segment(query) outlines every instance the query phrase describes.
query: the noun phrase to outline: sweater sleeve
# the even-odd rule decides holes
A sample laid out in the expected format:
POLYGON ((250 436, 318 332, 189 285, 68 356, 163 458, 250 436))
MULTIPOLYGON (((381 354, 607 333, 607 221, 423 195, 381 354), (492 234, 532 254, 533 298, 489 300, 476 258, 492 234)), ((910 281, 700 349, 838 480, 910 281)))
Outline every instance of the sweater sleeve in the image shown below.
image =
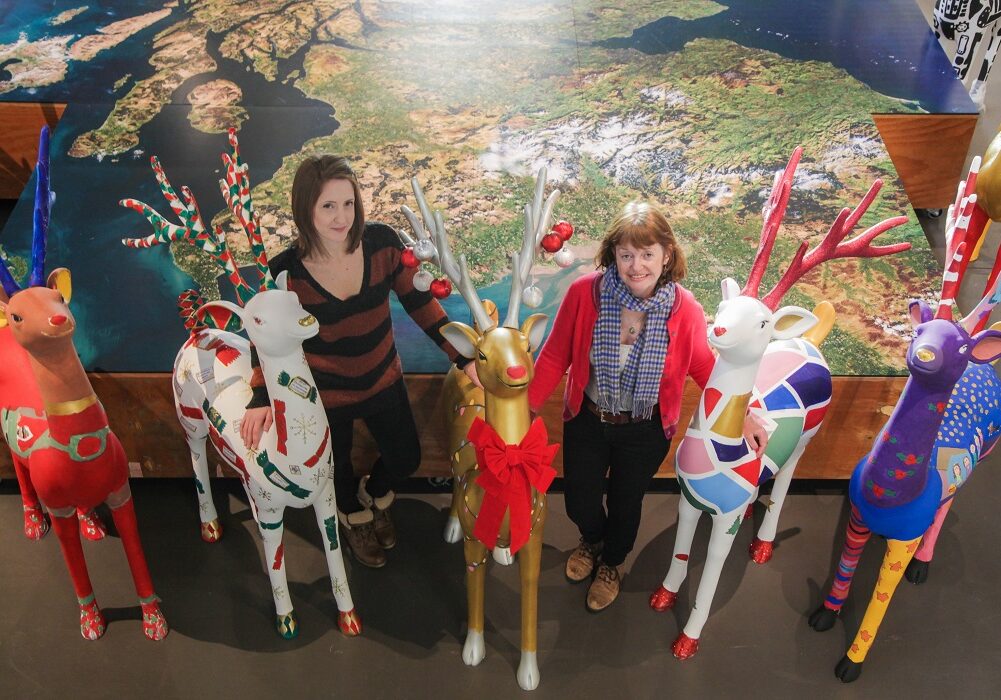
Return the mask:
POLYGON ((585 290, 589 292, 590 284, 577 283, 571 286, 559 307, 551 331, 540 352, 535 364, 535 374, 529 389, 529 404, 532 411, 537 412, 548 398, 570 367, 573 353, 573 339, 585 290))
POLYGON ((707 342, 706 322, 704 311, 700 304, 692 296, 691 301, 693 307, 690 316, 691 331, 693 335, 692 340, 692 354, 688 373, 700 388, 704 390, 715 363, 715 357, 707 342))

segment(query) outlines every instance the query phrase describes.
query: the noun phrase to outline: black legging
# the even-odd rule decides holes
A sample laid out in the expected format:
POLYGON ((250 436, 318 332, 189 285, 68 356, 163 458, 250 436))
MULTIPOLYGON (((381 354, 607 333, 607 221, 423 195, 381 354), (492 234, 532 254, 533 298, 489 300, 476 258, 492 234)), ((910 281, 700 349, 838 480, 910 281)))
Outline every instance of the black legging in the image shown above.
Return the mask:
POLYGON ((611 567, 621 564, 633 547, 639 527, 643 496, 669 449, 670 441, 664 434, 659 416, 655 411, 653 419, 633 424, 614 425, 602 422, 584 405, 579 414, 564 424, 564 479, 565 503, 568 516, 577 525, 584 540, 592 544, 603 542, 602 560, 611 567), (608 490, 606 504, 602 503, 606 472, 608 476, 608 490))
MULTIPOLYGON (((417 430, 405 386, 401 381, 398 395, 384 401, 379 411, 361 418, 375 441, 380 456, 373 465, 366 490, 373 497, 378 498, 399 487, 420 465, 421 451, 417 430)), ((331 441, 334 464, 334 482, 338 509, 345 514, 361 511, 363 507, 357 497, 358 481, 355 477, 351 454, 353 442, 353 419, 332 420, 328 412, 331 434, 331 441)))

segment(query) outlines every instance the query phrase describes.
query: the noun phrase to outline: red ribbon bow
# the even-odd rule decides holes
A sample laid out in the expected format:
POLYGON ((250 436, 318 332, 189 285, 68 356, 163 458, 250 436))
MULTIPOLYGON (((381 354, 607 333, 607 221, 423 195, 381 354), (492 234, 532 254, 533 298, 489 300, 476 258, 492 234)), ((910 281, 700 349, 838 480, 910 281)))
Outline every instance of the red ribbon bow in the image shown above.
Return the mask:
POLYGON ((545 494, 557 473, 550 467, 560 444, 548 444, 548 433, 541 418, 536 418, 519 445, 506 444, 491 425, 476 417, 466 436, 474 446, 481 473, 476 482, 486 491, 474 529, 474 536, 490 549, 494 548, 505 512, 510 508, 510 549, 514 554, 527 542, 531 533, 532 487, 545 494))

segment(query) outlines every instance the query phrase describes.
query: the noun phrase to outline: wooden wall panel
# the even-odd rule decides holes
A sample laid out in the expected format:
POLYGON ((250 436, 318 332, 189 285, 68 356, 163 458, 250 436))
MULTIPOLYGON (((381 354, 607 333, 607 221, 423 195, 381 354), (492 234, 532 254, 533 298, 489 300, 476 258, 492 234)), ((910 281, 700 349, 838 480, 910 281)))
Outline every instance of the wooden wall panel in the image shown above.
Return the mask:
POLYGON ((39 132, 43 125, 48 124, 50 129, 54 128, 62 115, 66 105, 57 103, 26 103, 0 102, 0 199, 15 199, 19 197, 29 179, 37 161, 39 132))
MULTIPOLYGON (((113 430, 118 434, 132 463, 133 476, 168 477, 190 477, 190 462, 183 436, 174 414, 170 374, 122 374, 92 373, 92 382, 108 413, 113 430)), ((903 387, 904 378, 873 378, 839 377, 834 379, 834 397, 821 430, 804 455, 796 472, 798 478, 825 479, 847 478, 856 462, 868 449, 903 387)), ((418 476, 445 476, 450 472, 438 401, 443 375, 408 375, 406 379, 422 442, 423 461, 418 476)), ((562 390, 561 386, 545 406, 542 415, 549 429, 551 441, 562 441, 562 390)), ((359 420, 356 425, 354 459, 357 468, 366 469, 375 459, 374 444, 359 420)), ((681 424, 686 427, 699 397, 698 388, 689 381, 685 392, 681 424)), ((0 452, 0 477, 13 476, 9 452, 3 448, 0 452)), ((673 447, 658 476, 672 476, 673 447)), ((224 474, 219 460, 210 449, 214 474, 224 474)), ((562 450, 557 456, 555 467, 562 473, 562 450)), ((674 439, 674 447, 680 442, 680 435, 674 439)))

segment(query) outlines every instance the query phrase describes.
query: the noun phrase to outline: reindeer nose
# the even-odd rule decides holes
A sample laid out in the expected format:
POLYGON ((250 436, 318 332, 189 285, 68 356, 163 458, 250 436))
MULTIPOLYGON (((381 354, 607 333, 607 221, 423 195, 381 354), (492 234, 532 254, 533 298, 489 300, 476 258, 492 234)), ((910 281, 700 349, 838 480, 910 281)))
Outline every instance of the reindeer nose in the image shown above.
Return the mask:
POLYGON ((507 375, 513 379, 519 379, 525 376, 528 370, 523 366, 517 365, 519 366, 510 366, 506 369, 507 375))
POLYGON ((925 347, 923 347, 918 349, 915 353, 918 358, 919 359, 924 362, 929 362, 935 359, 935 353, 931 350, 925 347))
POLYGON ((49 324, 53 326, 60 326, 64 324, 68 320, 66 315, 55 315, 48 318, 49 324))
POLYGON ((715 326, 713 329, 713 334, 717 337, 724 335, 727 331, 725 327, 715 326))

